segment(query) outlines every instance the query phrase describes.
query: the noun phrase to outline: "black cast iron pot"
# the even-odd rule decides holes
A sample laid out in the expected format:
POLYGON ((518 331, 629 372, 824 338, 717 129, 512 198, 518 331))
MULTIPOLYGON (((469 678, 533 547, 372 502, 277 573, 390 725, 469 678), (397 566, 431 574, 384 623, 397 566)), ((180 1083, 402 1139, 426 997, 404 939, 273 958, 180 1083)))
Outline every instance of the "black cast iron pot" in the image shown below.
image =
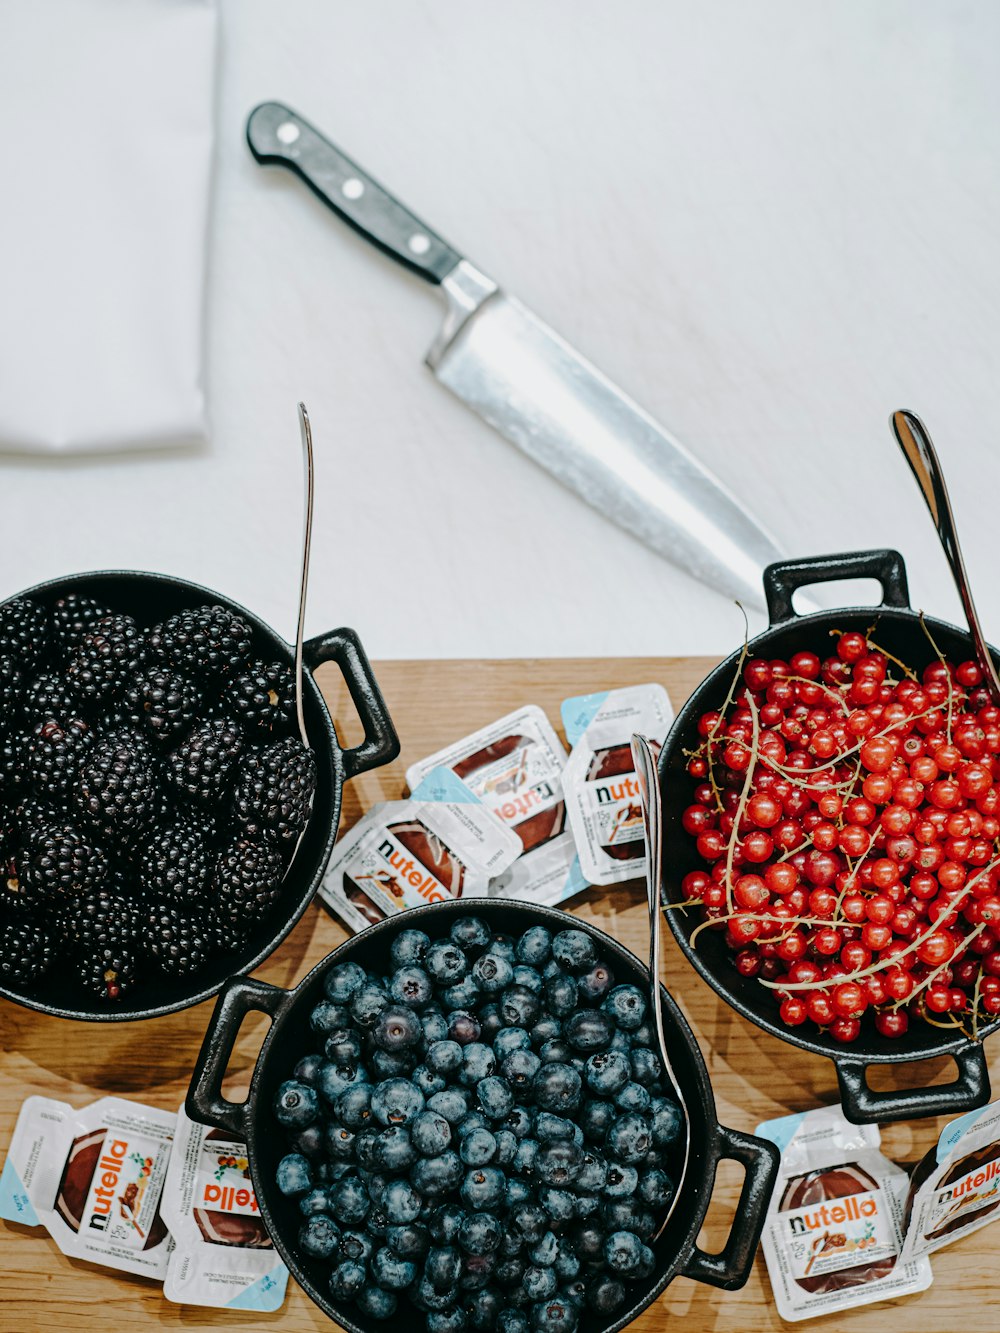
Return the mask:
MULTIPOLYGON (((303 701, 307 733, 317 761, 317 785, 310 821, 287 871, 278 902, 239 953, 215 958, 191 977, 174 979, 155 974, 115 1005, 92 998, 58 965, 28 994, 0 986, 0 995, 42 1012, 66 1018, 97 1021, 125 1021, 157 1017, 200 1002, 216 994, 231 975, 252 971, 273 952, 301 917, 320 884, 336 838, 344 781, 393 760, 399 753, 398 739, 364 650, 352 629, 337 629, 304 643, 303 701), (312 671, 328 660, 339 665, 364 728, 365 739, 358 747, 343 749, 312 671)), ((254 655, 294 666, 294 649, 267 624, 239 604, 199 585, 165 575, 128 571, 83 573, 37 585, 19 594, 47 605, 70 591, 88 595, 117 610, 133 615, 141 625, 152 626, 183 608, 220 604, 244 618, 252 628, 254 655)))
MULTIPOLYGON (((508 900, 451 900, 406 911, 404 919, 390 918, 364 930, 328 956, 290 992, 251 979, 235 978, 221 993, 199 1055, 185 1105, 191 1118, 227 1131, 247 1144, 251 1173, 262 1218, 281 1257, 313 1302, 350 1333, 376 1333, 386 1326, 332 1300, 327 1282, 330 1267, 297 1252, 296 1238, 302 1221, 296 1201, 282 1195, 275 1184, 275 1170, 286 1150, 285 1134, 270 1112, 275 1092, 299 1059, 316 1047, 308 1013, 324 995, 323 978, 331 966, 351 959, 380 974, 390 971, 389 946, 402 925, 423 930, 433 939, 446 936, 456 916, 481 916, 494 930, 515 936, 536 923, 556 932, 571 924, 591 935, 619 982, 630 981, 648 992, 648 972, 631 953, 587 922, 555 910, 508 900), (236 1104, 222 1097, 220 1089, 242 1020, 252 1010, 269 1014, 273 1020, 256 1062, 246 1103, 236 1104)), ((691 1119, 691 1159, 681 1194, 666 1230, 654 1246, 657 1262, 655 1274, 632 1289, 630 1308, 606 1324, 590 1312, 581 1320, 580 1333, 613 1333, 635 1318, 678 1274, 725 1289, 741 1288, 749 1276, 777 1171, 778 1153, 771 1143, 719 1125, 708 1073, 693 1034, 669 994, 665 992, 667 1040, 691 1119), (705 1254, 696 1243, 712 1195, 718 1163, 729 1158, 744 1164, 746 1175, 732 1231, 721 1254, 705 1254)), ((669 1163, 676 1179, 680 1160, 669 1163)), ((405 1302, 395 1319, 403 1321, 405 1302)), ((423 1322, 414 1310, 415 1327, 423 1322)))
MULTIPOLYGON (((720 932, 705 930, 693 945, 690 938, 701 917, 697 910, 668 909, 666 915, 680 947, 700 975, 735 1010, 767 1032, 798 1047, 834 1060, 845 1114, 856 1123, 884 1123, 902 1119, 958 1114, 987 1104, 991 1087, 983 1045, 962 1035, 950 1036, 931 1024, 914 1021, 902 1039, 883 1038, 875 1029, 870 1015, 864 1019, 860 1039, 845 1048, 824 1034, 808 1035, 799 1027, 788 1028, 779 1020, 777 999, 754 979, 738 976, 720 932), (955 1081, 946 1085, 875 1093, 867 1084, 866 1069, 872 1064, 905 1063, 940 1056, 952 1056, 959 1070, 955 1081)), ((831 650, 831 629, 871 631, 874 641, 918 672, 936 656, 909 601, 905 566, 900 554, 888 549, 776 563, 765 570, 763 582, 771 626, 749 643, 749 657, 788 659, 795 651, 812 650, 824 657, 831 650), (798 616, 791 605, 794 591, 811 584, 864 577, 877 579, 883 591, 879 607, 849 608, 798 616)), ((710 673, 682 708, 667 738, 658 764, 665 812, 663 890, 667 902, 680 902, 682 878, 691 870, 703 868, 693 841, 680 824, 683 811, 691 802, 692 780, 686 772, 686 752, 698 747, 698 717, 723 705, 740 659, 737 651, 710 673)), ((956 663, 974 656, 968 633, 944 621, 923 617, 940 651, 956 663)), ((986 1036, 1000 1026, 1000 1019, 981 1029, 986 1036)))

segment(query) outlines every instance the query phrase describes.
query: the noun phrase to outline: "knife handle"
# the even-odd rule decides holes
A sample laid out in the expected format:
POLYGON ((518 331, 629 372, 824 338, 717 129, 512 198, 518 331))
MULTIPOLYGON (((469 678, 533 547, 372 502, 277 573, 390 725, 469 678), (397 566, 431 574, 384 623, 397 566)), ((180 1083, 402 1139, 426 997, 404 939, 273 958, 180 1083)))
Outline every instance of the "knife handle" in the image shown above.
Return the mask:
POLYGON ((439 285, 462 257, 310 124, 285 105, 269 101, 256 107, 248 118, 246 133, 250 149, 258 163, 283 165, 295 172, 322 202, 331 208, 339 217, 385 253, 424 279, 439 285))

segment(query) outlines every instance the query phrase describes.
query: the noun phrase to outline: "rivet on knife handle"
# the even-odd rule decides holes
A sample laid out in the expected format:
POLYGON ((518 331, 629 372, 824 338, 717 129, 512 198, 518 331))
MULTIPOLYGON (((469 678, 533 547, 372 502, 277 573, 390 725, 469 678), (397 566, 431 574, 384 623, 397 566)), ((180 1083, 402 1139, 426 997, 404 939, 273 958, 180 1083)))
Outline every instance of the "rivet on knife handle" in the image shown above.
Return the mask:
POLYGON ((296 173, 323 202, 363 236, 417 275, 437 285, 460 263, 462 257, 339 149, 294 111, 280 103, 268 102, 256 107, 247 122, 247 142, 257 162, 284 165, 296 173))

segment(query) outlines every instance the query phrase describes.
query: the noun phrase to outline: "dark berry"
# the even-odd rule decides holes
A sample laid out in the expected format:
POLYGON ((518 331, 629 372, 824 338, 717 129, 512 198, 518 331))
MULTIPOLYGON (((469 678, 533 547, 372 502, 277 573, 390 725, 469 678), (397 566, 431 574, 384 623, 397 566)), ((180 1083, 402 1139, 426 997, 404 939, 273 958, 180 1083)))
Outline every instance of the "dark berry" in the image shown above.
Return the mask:
POLYGON ((187 731, 194 721, 201 704, 201 692, 191 679, 178 671, 158 665, 147 667, 125 685, 123 703, 129 714, 151 737, 167 744, 187 731))
POLYGON ((22 705, 26 721, 39 721, 49 718, 64 719, 71 718, 77 710, 78 705, 63 676, 55 672, 49 672, 38 675, 25 691, 22 705))
POLYGON ((25 674, 32 673, 49 651, 51 626, 48 614, 43 607, 26 598, 15 598, 0 606, 0 657, 7 656, 13 659, 25 674))
POLYGON ((100 1000, 116 1002, 131 990, 137 978, 137 964, 135 956, 125 945, 101 947, 83 957, 77 965, 77 974, 82 985, 89 993, 100 1000))
POLYGON ((294 671, 285 663, 267 662, 256 659, 243 665, 227 684, 223 697, 226 705, 235 717, 248 731, 266 734, 281 735, 292 730, 296 717, 296 692, 294 671))
POLYGON ((294 1080, 287 1080, 279 1086, 274 1098, 273 1105, 274 1114, 279 1123, 289 1128, 301 1129, 313 1123, 319 1116, 319 1102, 316 1090, 307 1084, 294 1080))
POLYGON ((150 631, 148 637, 150 648, 156 656, 178 670, 191 672, 210 677, 231 674, 241 667, 249 656, 251 645, 251 629, 240 616, 221 606, 215 605, 183 610, 150 631))
POLYGON ((536 1103, 540 1109, 559 1114, 572 1114, 580 1104, 582 1082, 580 1075, 572 1066, 566 1064, 550 1063, 541 1065, 534 1078, 532 1086, 536 1103))
POLYGON ((99 703, 114 695, 121 694, 128 682, 140 668, 145 656, 145 638, 132 616, 111 614, 98 621, 83 634, 67 666, 67 681, 77 697, 89 704, 99 703))
POLYGON ((430 939, 424 932, 413 929, 404 929, 395 936, 390 946, 390 956, 393 967, 397 971, 401 969, 420 965, 430 944, 430 939))
POLYGON ((112 614, 109 609, 91 598, 78 593, 70 592, 55 602, 51 610, 51 620, 55 641, 65 659, 73 655, 85 636, 98 622, 112 614))
POLYGON ((376 1120, 383 1125, 398 1124, 409 1124, 424 1107, 424 1097, 409 1081, 402 1078, 391 1078, 375 1086, 372 1096, 371 1109, 376 1120))
POLYGON ((164 797, 155 762, 145 744, 131 733, 123 731, 98 741, 81 765, 74 792, 76 810, 107 838, 118 845, 127 846, 152 825, 164 810, 164 797))
POLYGON ((142 909, 137 899, 114 888, 101 887, 68 902, 60 915, 63 937, 68 947, 78 955, 94 955, 100 948, 133 948, 136 942, 143 934, 144 922, 142 909))
POLYGON ((440 986, 449 986, 458 982, 465 976, 468 965, 464 952, 454 943, 443 941, 437 941, 430 946, 425 955, 424 968, 434 981, 440 986))
POLYGON ((147 836, 135 855, 135 863, 142 889, 152 897, 182 901, 203 902, 215 868, 215 854, 211 844, 214 828, 208 820, 194 815, 178 819, 177 823, 155 827, 147 836))
POLYGON ((51 966, 55 951, 49 934, 43 925, 24 916, 4 921, 0 927, 0 984, 18 990, 28 989, 44 977, 51 966))
POLYGON ((160 902, 149 909, 144 922, 146 948, 162 972, 170 976, 183 977, 199 970, 208 958, 210 950, 203 923, 199 915, 190 909, 160 902))
POLYGON ((75 781, 81 765, 95 741, 94 733, 87 722, 68 714, 65 721, 58 721, 51 716, 37 723, 27 740, 24 755, 24 772, 35 791, 43 798, 61 803, 65 802, 75 781))
POLYGON ((253 750, 245 759, 234 791, 234 815, 250 835, 267 834, 282 840, 294 840, 307 824, 316 783, 316 763, 314 754, 296 737, 288 737, 260 750, 253 750))
POLYGON ((236 764, 243 750, 243 739, 239 727, 232 719, 221 717, 207 720, 197 725, 166 757, 167 776, 178 792, 199 802, 215 805, 224 796, 236 771, 236 764))
POLYGON ((300 1154, 294 1153, 283 1157, 279 1163, 276 1172, 276 1181, 279 1191, 286 1196, 292 1196, 303 1194, 313 1186, 312 1170, 307 1159, 300 1154))
POLYGON ((109 862, 105 852, 89 835, 70 825, 54 825, 30 830, 18 861, 19 878, 24 891, 31 895, 53 899, 76 897, 101 887, 108 874, 109 862))
POLYGON ((20 712, 26 681, 25 671, 17 659, 9 655, 0 654, 0 718, 6 720, 13 717, 20 712))
POLYGON ((307 1254, 314 1258, 331 1259, 337 1254, 341 1231, 330 1216, 319 1214, 307 1219, 299 1231, 298 1240, 299 1247, 307 1254))
POLYGON ((234 921, 243 921, 252 925, 261 921, 280 896, 284 870, 284 860, 279 849, 266 841, 249 838, 239 838, 223 849, 218 858, 212 889, 214 907, 221 917, 234 921))

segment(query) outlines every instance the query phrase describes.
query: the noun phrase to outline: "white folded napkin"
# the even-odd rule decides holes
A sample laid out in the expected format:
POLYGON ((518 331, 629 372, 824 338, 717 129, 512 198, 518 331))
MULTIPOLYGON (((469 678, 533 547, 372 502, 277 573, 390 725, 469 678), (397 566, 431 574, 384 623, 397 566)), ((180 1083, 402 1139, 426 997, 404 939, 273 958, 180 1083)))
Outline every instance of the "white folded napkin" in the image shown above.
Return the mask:
POLYGON ((203 297, 212 154, 216 24, 215 0, 0 0, 0 125, 0 450, 59 452, 147 448, 204 438, 206 428, 203 384, 203 297))

